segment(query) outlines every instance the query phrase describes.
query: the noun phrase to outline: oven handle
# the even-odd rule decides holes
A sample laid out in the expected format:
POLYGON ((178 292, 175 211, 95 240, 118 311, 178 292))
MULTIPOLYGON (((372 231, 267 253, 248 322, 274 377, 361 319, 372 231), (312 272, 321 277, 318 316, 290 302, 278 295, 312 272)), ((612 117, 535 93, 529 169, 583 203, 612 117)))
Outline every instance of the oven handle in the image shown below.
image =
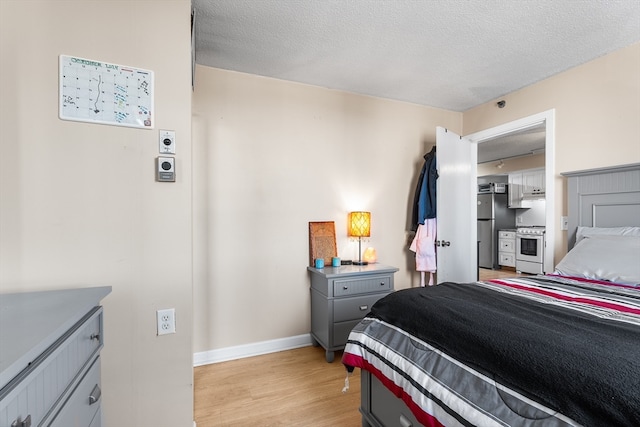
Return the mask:
POLYGON ((516 232, 516 238, 521 238, 536 239, 543 239, 544 237, 544 235, 529 234, 525 234, 519 233, 516 232))

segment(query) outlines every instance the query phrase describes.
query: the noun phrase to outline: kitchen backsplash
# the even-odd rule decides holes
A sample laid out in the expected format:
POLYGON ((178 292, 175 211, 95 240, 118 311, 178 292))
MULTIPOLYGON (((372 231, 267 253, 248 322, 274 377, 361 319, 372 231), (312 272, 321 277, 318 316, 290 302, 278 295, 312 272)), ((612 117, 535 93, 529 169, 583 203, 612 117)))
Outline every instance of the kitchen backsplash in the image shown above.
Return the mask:
POLYGON ((534 200, 529 202, 532 207, 527 209, 516 209, 516 227, 525 226, 545 226, 546 208, 546 202, 543 200, 534 200))

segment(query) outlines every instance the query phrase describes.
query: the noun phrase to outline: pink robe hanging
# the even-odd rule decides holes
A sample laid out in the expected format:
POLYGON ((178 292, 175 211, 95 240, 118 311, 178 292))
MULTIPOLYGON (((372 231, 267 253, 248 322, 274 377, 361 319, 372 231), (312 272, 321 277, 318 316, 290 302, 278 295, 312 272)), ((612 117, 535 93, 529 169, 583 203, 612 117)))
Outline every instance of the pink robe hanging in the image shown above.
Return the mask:
MULTIPOLYGON (((436 231, 437 229, 436 218, 426 219, 424 225, 418 225, 418 229, 409 249, 415 253, 416 265, 416 270, 422 272, 428 272, 433 273, 437 270, 435 242, 436 238, 436 231)), ((430 275, 429 285, 432 285, 433 277, 430 275)), ((420 285, 424 287, 424 279, 420 285)))

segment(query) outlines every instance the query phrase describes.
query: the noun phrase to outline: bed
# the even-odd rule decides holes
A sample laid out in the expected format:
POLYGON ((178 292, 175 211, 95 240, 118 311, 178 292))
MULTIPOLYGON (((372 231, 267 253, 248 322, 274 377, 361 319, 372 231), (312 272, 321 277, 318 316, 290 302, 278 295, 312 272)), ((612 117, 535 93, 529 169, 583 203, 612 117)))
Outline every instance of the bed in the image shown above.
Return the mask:
POLYGON ((378 301, 367 316, 350 333, 342 360, 348 370, 361 368, 361 410, 363 426, 576 426, 639 426, 640 419, 640 164, 566 174, 569 215, 569 252, 557 265, 554 274, 468 283, 445 283, 432 287, 399 290, 378 301))

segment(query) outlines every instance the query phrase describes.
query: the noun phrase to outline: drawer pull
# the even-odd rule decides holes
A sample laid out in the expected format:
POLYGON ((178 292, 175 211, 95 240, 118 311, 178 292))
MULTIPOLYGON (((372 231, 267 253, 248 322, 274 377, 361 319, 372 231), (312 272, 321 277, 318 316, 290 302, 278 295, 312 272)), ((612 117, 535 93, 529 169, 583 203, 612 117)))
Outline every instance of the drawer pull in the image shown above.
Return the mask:
POLYGON ((101 390, 98 384, 96 384, 91 393, 89 397, 89 404, 91 405, 95 403, 97 403, 101 396, 101 390))
POLYGON ((29 415, 23 420, 21 420, 20 417, 11 423, 11 427, 31 427, 31 416, 29 415))
POLYGON ((380 285, 380 286, 384 286, 387 284, 385 282, 381 282, 380 285))
POLYGON ((399 419, 400 425, 402 427, 412 427, 412 422, 405 417, 405 416, 401 414, 399 419))
POLYGON ((343 290, 348 290, 348 286, 343 286, 343 290))
POLYGON ((362 305, 358 307, 360 308, 359 309, 362 311, 364 311, 368 309, 368 305, 362 305))
POLYGON ((93 333, 95 334, 91 334, 90 339, 93 340, 95 339, 99 341, 100 337, 100 334, 98 333, 93 333))

